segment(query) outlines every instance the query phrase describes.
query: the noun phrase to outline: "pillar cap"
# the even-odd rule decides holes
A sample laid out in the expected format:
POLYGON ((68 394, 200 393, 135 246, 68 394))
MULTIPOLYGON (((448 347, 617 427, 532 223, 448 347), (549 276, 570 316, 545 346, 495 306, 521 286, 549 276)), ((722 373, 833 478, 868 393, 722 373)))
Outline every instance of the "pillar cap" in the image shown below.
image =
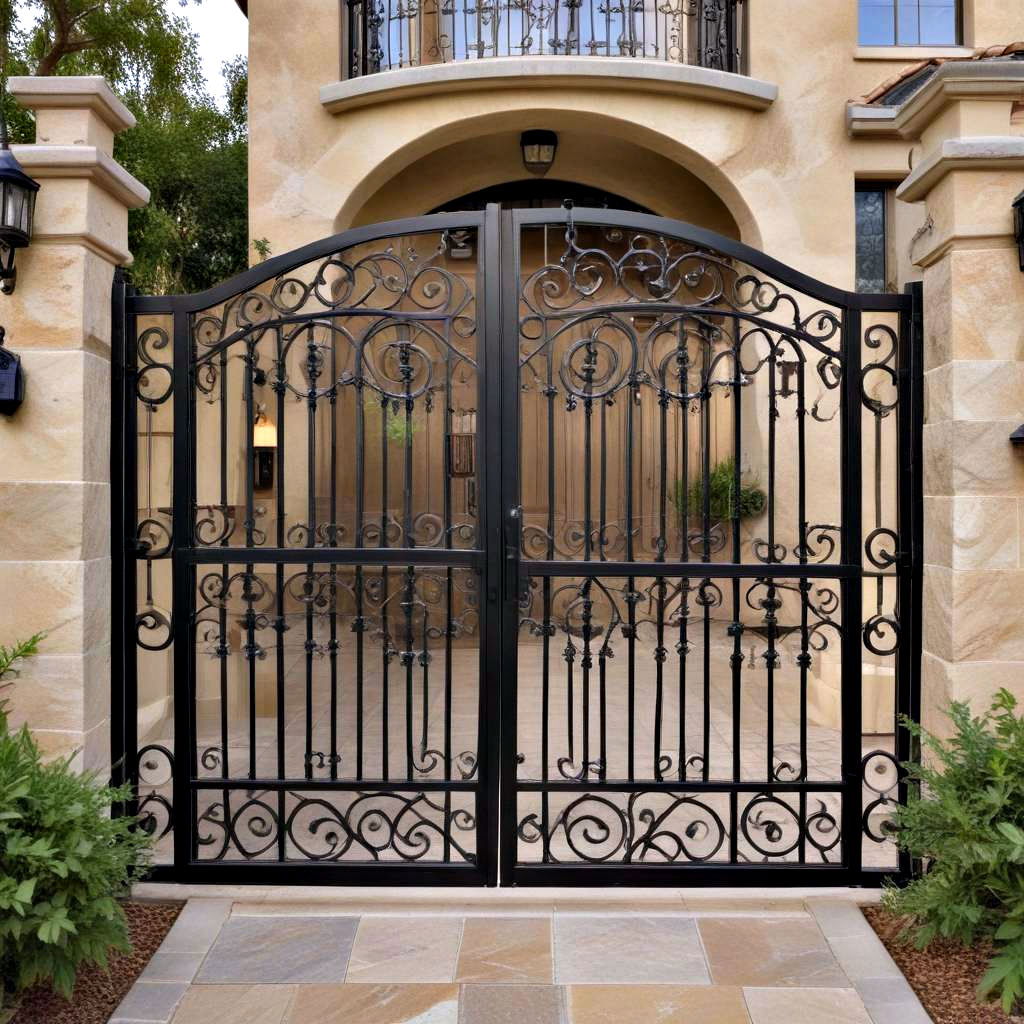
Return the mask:
POLYGON ((31 110, 52 109, 87 109, 93 112, 115 133, 131 128, 136 124, 136 119, 129 109, 117 97, 102 76, 12 76, 8 82, 8 90, 21 105, 31 110))

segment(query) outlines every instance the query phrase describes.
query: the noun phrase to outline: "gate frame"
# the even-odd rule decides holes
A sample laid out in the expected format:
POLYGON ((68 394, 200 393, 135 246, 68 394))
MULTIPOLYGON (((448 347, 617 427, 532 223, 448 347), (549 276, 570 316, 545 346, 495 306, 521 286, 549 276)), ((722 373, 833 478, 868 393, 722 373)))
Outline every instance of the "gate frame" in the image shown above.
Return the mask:
MULTIPOLYGON (((518 374, 519 238, 524 225, 566 224, 566 210, 503 210, 492 204, 483 212, 433 214, 355 228, 270 259, 202 293, 162 297, 137 295, 121 269, 115 274, 112 295, 112 585, 111 746, 113 783, 138 782, 136 617, 137 613, 137 399, 132 386, 139 372, 134 343, 139 315, 173 316, 173 505, 174 763, 173 794, 174 864, 153 867, 153 879, 189 883, 394 885, 498 885, 516 885, 771 886, 852 884, 878 886, 884 878, 907 879, 912 865, 901 853, 898 871, 862 868, 862 732, 843 729, 841 783, 710 784, 604 783, 604 790, 842 791, 842 864, 573 864, 516 866, 516 656, 518 617, 513 585, 525 560, 508 556, 509 511, 518 504, 519 443, 518 374), (248 779, 192 779, 189 768, 194 756, 194 645, 191 627, 197 564, 239 564, 246 551, 259 550, 259 563, 275 564, 274 549, 225 548, 223 558, 195 558, 188 509, 194 504, 195 426, 189 327, 190 316, 310 262, 362 243, 424 232, 471 227, 478 231, 477 296, 479 387, 482 408, 497 410, 493 417, 479 416, 479 548, 459 563, 480 570, 480 706, 477 797, 477 864, 200 861, 193 859, 196 789, 245 789, 248 779)), ((828 286, 746 245, 681 221, 619 210, 578 208, 570 215, 580 223, 663 235, 711 249, 763 271, 779 282, 844 310, 841 347, 844 360, 840 433, 843 449, 841 559, 815 573, 786 562, 776 578, 823 577, 839 581, 843 608, 861 608, 863 585, 861 513, 861 313, 899 313, 898 598, 902 638, 897 655, 899 713, 920 721, 923 371, 922 285, 908 285, 905 294, 862 295, 828 286)), ((860 616, 843 615, 841 678, 859 678, 862 657, 860 616)), ((861 686, 842 686, 842 721, 861 721, 861 686)), ((395 565, 445 563, 418 549, 390 549, 395 565)), ((896 757, 901 762, 918 756, 907 730, 897 730, 896 757)), ((679 575, 668 562, 668 573, 628 573, 622 567, 646 563, 605 563, 601 575, 679 575)), ((375 790, 445 789, 422 781, 375 785, 375 790)), ((317 548, 314 562, 354 564, 335 549, 317 548)), ((747 567, 715 562, 715 577, 755 575, 734 570, 747 567)), ((310 780, 278 780, 278 789, 318 789, 310 780)), ((364 548, 363 564, 382 564, 380 551, 364 548)), ((350 791, 356 784, 341 779, 320 789, 350 791)), ((898 792, 902 803, 908 787, 901 777, 898 792)), ((133 800, 123 810, 133 814, 139 803, 133 800)), ((475 787, 448 783, 449 791, 475 787)))
MULTIPOLYGON (((898 427, 896 606, 900 609, 901 640, 896 653, 897 714, 920 721, 922 515, 923 333, 921 284, 908 285, 904 293, 862 294, 839 289, 812 278, 751 247, 696 226, 649 214, 568 207, 564 210, 536 209, 503 211, 503 327, 501 433, 503 438, 502 505, 507 518, 519 502, 520 439, 518 343, 522 273, 519 258, 523 227, 584 225, 666 236, 734 259, 811 298, 842 310, 840 410, 841 491, 840 562, 813 566, 785 562, 775 566, 693 562, 590 562, 591 578, 676 576, 753 579, 764 575, 793 580, 818 577, 838 581, 843 609, 841 640, 841 783, 804 781, 787 783, 633 781, 517 782, 517 724, 518 608, 506 581, 503 623, 502 735, 501 876, 503 885, 555 886, 816 885, 880 885, 884 879, 907 880, 912 868, 908 855, 899 853, 897 870, 863 867, 864 827, 862 703, 864 551, 863 514, 862 313, 898 313, 897 361, 898 427), (730 837, 738 828, 735 796, 742 793, 840 792, 840 864, 748 863, 593 863, 516 864, 519 792, 652 792, 682 793, 725 792, 733 794, 730 837), (712 573, 694 571, 712 565, 712 573)), ((916 746, 906 729, 895 728, 895 757, 900 764, 917 756, 916 746)), ((508 575, 517 580, 544 561, 525 560, 519 550, 508 575)), ((562 562, 537 575, 576 576, 586 562, 562 562)), ((897 791, 900 804, 906 801, 907 787, 901 770, 897 791)), ((684 312, 684 304, 665 303, 667 313, 684 312)), ((517 526, 506 518, 508 533, 517 526)), ((506 536, 505 551, 514 550, 506 536)), ((643 306, 658 311, 657 302, 643 306)))

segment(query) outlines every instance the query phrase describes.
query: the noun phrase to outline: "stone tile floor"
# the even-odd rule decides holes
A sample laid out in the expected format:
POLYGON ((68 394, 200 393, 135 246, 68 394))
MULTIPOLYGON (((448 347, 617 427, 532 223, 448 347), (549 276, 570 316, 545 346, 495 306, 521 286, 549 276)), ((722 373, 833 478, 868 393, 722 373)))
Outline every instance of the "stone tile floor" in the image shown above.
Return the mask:
POLYGON ((138 983, 115 1013, 111 1024, 551 1024, 928 1024, 929 1018, 851 898, 730 899, 709 894, 686 900, 670 889, 659 896, 589 893, 468 901, 455 894, 402 903, 393 896, 377 905, 366 895, 340 893, 307 900, 192 898, 138 983))

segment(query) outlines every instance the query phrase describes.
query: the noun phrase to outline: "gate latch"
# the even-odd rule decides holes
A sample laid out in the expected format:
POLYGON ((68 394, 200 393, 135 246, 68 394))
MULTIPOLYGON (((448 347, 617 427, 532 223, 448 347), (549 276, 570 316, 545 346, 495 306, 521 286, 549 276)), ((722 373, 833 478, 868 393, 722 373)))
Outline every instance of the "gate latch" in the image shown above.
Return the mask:
POLYGON ((512 600, 517 599, 520 592, 519 567, 522 538, 522 528, 523 510, 521 505, 516 505, 509 509, 505 543, 505 568, 504 579, 506 600, 512 600))

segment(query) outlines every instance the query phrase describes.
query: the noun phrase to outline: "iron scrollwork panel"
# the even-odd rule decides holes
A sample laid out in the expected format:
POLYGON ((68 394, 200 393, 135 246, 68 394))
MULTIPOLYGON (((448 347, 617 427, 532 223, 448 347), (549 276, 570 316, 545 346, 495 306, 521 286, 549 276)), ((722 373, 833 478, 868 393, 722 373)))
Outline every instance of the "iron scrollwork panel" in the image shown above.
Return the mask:
POLYGON ((474 459, 479 373, 477 364, 476 231, 452 229, 370 243, 331 254, 242 293, 194 317, 192 336, 197 414, 198 492, 194 534, 197 547, 405 548, 471 549, 477 546, 478 495, 474 459), (265 474, 250 468, 266 456, 265 474), (203 470, 219 459, 219 474, 203 470), (461 456, 457 474, 451 453, 461 456))
MULTIPOLYGON (((896 523, 900 461, 894 433, 902 307, 886 297, 877 304, 892 314, 864 315, 863 353, 857 355, 863 424, 851 423, 846 363, 860 339, 846 328, 854 300, 772 267, 648 229, 587 219, 569 208, 562 221, 524 220, 519 243, 520 492, 524 570, 532 574, 519 596, 518 732, 516 754, 519 801, 513 862, 521 866, 618 863, 827 864, 842 868, 857 837, 841 842, 844 821, 850 824, 851 733, 862 738, 865 844, 882 844, 901 778, 894 756, 897 732, 884 662, 896 655, 902 634, 896 587, 907 567, 896 523), (843 445, 864 434, 864 620, 855 608, 840 609, 843 581, 854 575, 846 521, 861 477, 841 471, 843 445), (658 573, 658 563, 706 565, 706 575, 658 573), (848 647, 859 633, 864 647, 860 677, 849 670, 848 647), (890 709, 883 729, 869 727, 879 701, 890 709), (863 723, 848 713, 863 703, 863 723), (715 564, 732 570, 716 580, 715 564)), ((881 865, 865 852, 865 868, 881 865)))
POLYGON ((294 862, 475 864, 479 769, 480 639, 477 424, 479 381, 477 286, 479 251, 476 227, 452 227, 375 240, 331 252, 244 290, 192 316, 191 339, 196 412, 197 498, 194 533, 198 562, 194 610, 196 750, 213 754, 199 759, 193 857, 204 863, 238 859, 294 862), (430 553, 430 565, 394 561, 396 549, 430 553), (305 792, 304 780, 327 788, 305 792), (308 550, 308 564, 291 556, 308 550))
POLYGON ((742 65, 742 0, 660 0, 559 3, 546 0, 404 0, 345 0, 348 16, 348 62, 350 78, 405 67, 502 57, 538 55, 639 58, 694 65, 723 71, 740 72, 742 65))
POLYGON ((155 836, 157 864, 171 861, 174 820, 173 767, 173 650, 175 630, 172 569, 173 543, 173 481, 171 449, 174 428, 173 391, 173 357, 169 316, 140 316, 129 321, 135 325, 134 336, 127 339, 126 363, 133 368, 126 381, 134 407, 134 436, 125 439, 134 449, 135 479, 125 481, 126 500, 134 512, 134 529, 127 558, 135 566, 137 603, 130 654, 136 706, 126 711, 136 719, 128 734, 136 736, 136 749, 125 752, 138 792, 137 807, 142 827, 155 836))
POLYGON ((624 228, 604 228, 571 222, 523 230, 520 335, 521 471, 524 557, 537 560, 712 561, 813 564, 838 562, 841 508, 839 463, 815 461, 813 482, 808 477, 808 452, 839 445, 839 393, 842 380, 841 310, 781 286, 768 276, 712 250, 663 235, 624 228))
POLYGON ((863 856, 866 866, 895 869, 898 860, 891 827, 891 814, 900 799, 900 787, 904 777, 898 754, 902 690, 916 684, 908 677, 912 662, 902 656, 906 642, 901 579, 913 569, 908 558, 909 537, 904 536, 900 490, 901 474, 911 472, 904 464, 899 420, 911 412, 905 406, 907 369, 900 364, 907 350, 901 343, 901 323, 895 314, 867 313, 862 341, 861 414, 864 443, 864 496, 865 532, 862 558, 864 570, 863 673, 862 681, 864 750, 862 766, 863 794, 863 856))

